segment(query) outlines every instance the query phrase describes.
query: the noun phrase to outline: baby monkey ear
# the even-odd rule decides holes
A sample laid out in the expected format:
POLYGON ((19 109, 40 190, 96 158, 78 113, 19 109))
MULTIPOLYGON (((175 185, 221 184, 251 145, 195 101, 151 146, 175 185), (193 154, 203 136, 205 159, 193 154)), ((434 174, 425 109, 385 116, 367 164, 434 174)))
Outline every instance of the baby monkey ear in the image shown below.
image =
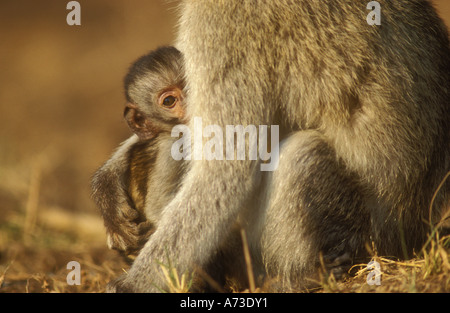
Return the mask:
POLYGON ((124 117, 128 124, 131 130, 142 140, 146 140, 154 138, 158 134, 159 130, 151 123, 151 119, 143 112, 139 110, 137 106, 131 103, 127 103, 124 112, 124 117))

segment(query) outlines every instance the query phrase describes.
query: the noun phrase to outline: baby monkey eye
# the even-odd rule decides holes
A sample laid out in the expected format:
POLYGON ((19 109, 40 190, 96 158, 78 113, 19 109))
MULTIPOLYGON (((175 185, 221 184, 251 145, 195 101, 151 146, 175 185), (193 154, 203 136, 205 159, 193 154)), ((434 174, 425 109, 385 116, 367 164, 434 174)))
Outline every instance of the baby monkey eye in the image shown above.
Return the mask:
POLYGON ((163 106, 167 107, 171 108, 170 107, 174 106, 175 102, 176 104, 177 98, 171 95, 166 97, 163 100, 163 106))
POLYGON ((174 112, 180 109, 180 105, 182 100, 182 95, 181 90, 177 87, 171 87, 161 94, 158 99, 158 106, 159 106, 167 110, 168 109, 172 112, 174 112))

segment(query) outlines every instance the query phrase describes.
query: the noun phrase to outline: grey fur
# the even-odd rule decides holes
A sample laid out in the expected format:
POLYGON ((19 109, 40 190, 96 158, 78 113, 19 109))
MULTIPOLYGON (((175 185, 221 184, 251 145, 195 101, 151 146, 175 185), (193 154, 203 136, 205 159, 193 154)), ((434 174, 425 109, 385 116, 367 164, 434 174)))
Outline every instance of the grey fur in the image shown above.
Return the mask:
MULTIPOLYGON (((262 249, 262 263, 269 275, 277 276, 282 290, 301 288, 316 269, 319 250, 326 260, 338 259, 343 255, 360 255, 367 241, 374 241, 379 253, 402 256, 402 242, 409 253, 420 247, 426 237, 429 204, 434 191, 448 170, 450 161, 449 130, 450 54, 447 30, 427 0, 381 1, 382 26, 369 26, 366 21, 366 0, 274 1, 185 0, 180 7, 181 14, 177 47, 184 54, 187 89, 187 112, 189 117, 202 117, 204 125, 279 125, 286 133, 297 132, 289 141, 292 153, 286 154, 285 165, 272 174, 275 182, 283 183, 284 188, 277 188, 263 211, 245 212, 246 205, 256 193, 260 178, 255 161, 193 161, 175 198, 163 209, 158 227, 136 259, 128 273, 109 285, 109 291, 155 291, 166 286, 157 263, 168 258, 174 262, 179 274, 206 265, 231 233, 232 226, 238 218, 257 215, 261 219, 244 221, 257 228, 252 235, 257 239, 260 230, 262 241, 253 242, 262 249), (276 231, 278 236, 266 236, 276 231)), ((449 183, 446 183, 435 202, 433 222, 442 206, 449 203, 449 183)))

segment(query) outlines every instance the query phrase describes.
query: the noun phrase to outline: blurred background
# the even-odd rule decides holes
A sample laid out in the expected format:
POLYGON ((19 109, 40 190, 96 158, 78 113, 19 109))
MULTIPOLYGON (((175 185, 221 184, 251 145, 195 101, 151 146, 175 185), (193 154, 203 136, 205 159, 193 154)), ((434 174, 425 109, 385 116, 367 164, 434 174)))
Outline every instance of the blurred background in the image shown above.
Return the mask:
MULTIPOLYGON (((122 117, 124 99, 122 81, 129 65, 139 56, 162 45, 172 44, 175 37, 176 1, 150 0, 109 0, 81 1, 81 26, 69 26, 66 22, 68 0, 25 0, 5 1, 0 1, 0 223, 0 292, 71 291, 102 291, 105 282, 120 273, 124 265, 116 254, 106 249, 103 224, 98 211, 90 198, 90 177, 119 143, 131 135, 122 117), (78 260, 82 267, 84 280, 81 287, 68 287, 65 281, 67 261, 78 260)), ((436 0, 437 9, 450 26, 450 0, 436 0)))

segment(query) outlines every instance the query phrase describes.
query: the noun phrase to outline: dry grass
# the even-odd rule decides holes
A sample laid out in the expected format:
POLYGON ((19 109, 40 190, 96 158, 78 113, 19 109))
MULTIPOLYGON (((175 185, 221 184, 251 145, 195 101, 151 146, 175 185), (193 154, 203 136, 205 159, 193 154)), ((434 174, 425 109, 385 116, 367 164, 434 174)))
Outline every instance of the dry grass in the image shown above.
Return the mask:
POLYGON ((103 224, 99 216, 86 214, 72 213, 59 208, 40 208, 36 211, 37 203, 30 204, 35 192, 31 190, 24 211, 12 212, 7 213, 7 220, 0 218, 0 292, 103 292, 107 282, 120 274, 123 268, 127 266, 116 254, 106 248, 103 224), (78 261, 81 265, 81 286, 69 286, 66 281, 66 277, 70 270, 65 269, 69 261, 78 261), (34 210, 27 210, 32 206, 34 210))
POLYGON ((189 292, 192 285, 193 279, 192 275, 187 274, 189 273, 184 273, 180 276, 177 271, 177 268, 173 267, 171 263, 167 264, 160 264, 160 267, 164 276, 165 281, 167 282, 168 292, 171 293, 185 293, 189 292))
POLYGON ((337 292, 381 292, 385 293, 400 292, 440 293, 445 292, 450 292, 450 268, 448 255, 450 251, 450 241, 448 236, 444 238, 436 238, 432 239, 429 246, 424 248, 420 254, 415 258, 405 261, 401 261, 389 258, 376 256, 372 259, 380 264, 381 272, 381 286, 374 285, 370 286, 366 281, 368 275, 367 264, 363 264, 354 267, 359 269, 355 276, 342 283, 335 284, 330 291, 337 292))
MULTIPOLYGON (((31 162, 27 167, 22 164, 9 164, 8 169, 0 167, 3 173, 10 171, 7 176, 15 188, 8 197, 0 192, 0 202, 9 204, 0 216, 0 292, 103 292, 107 282, 126 271, 128 264, 116 253, 107 249, 103 224, 99 215, 86 212, 72 212, 56 206, 44 206, 40 204, 40 194, 44 185, 42 181, 48 169, 39 162, 31 162), (81 265, 81 286, 69 286, 65 280, 69 271, 66 267, 69 261, 78 261, 81 265)), ((436 231, 432 231, 429 240, 415 258, 407 261, 401 261, 381 256, 374 255, 373 259, 381 265, 381 286, 369 286, 366 281, 368 273, 367 264, 356 265, 353 269, 356 274, 344 281, 336 281, 332 275, 322 277, 320 288, 312 292, 450 292, 450 240, 449 236, 443 237, 436 231)), ((190 275, 177 273, 170 261, 160 265, 172 292, 188 292, 193 280, 190 275)), ((250 290, 234 290, 238 292, 259 292, 268 290, 258 289, 252 282, 250 290)), ((247 262, 250 282, 254 281, 251 271, 251 262, 247 262)), ((241 235, 245 244, 245 234, 241 235)))

